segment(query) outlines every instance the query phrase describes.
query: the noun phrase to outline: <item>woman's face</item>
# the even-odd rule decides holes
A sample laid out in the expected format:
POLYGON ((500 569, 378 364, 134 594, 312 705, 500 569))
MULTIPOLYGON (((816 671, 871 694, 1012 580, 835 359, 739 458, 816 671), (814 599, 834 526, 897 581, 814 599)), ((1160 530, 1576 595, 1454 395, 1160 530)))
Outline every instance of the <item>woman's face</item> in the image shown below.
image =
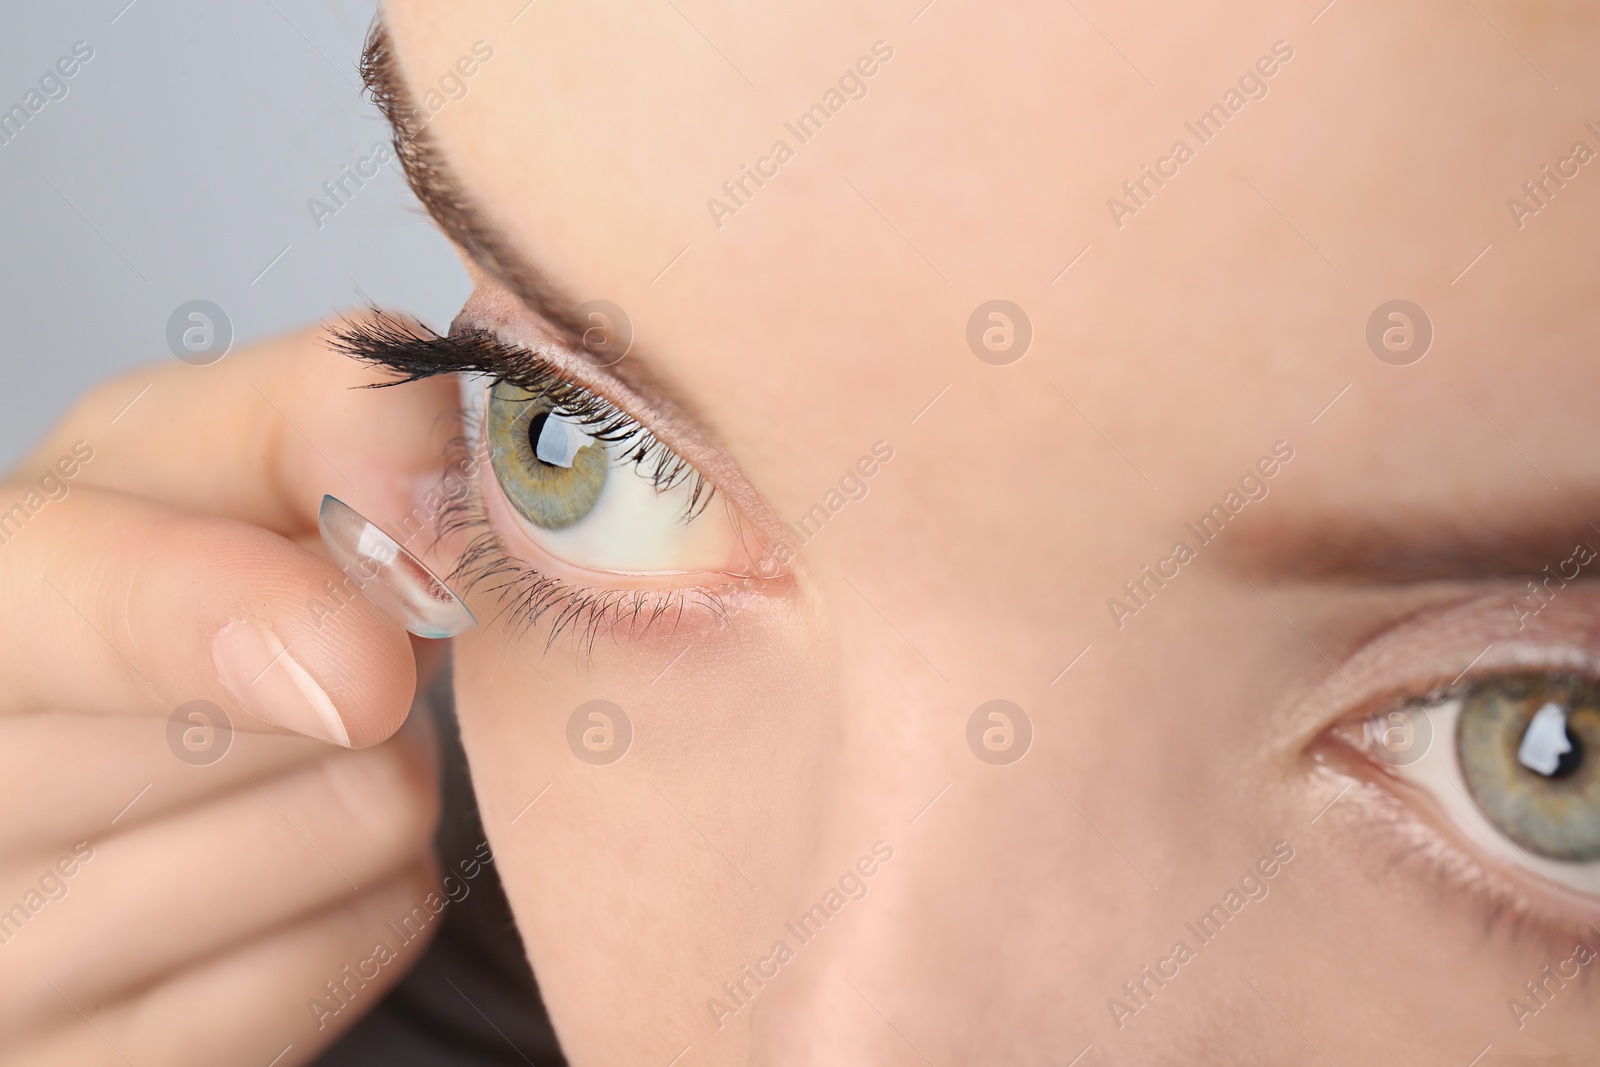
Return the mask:
POLYGON ((1599 15, 1587 4, 1233 4, 1218 8, 963 3, 723 5, 392 0, 386 14, 399 109, 412 115, 410 166, 482 284, 459 323, 547 357, 487 400, 488 451, 469 531, 481 628, 455 645, 460 717, 489 838, 561 1040, 575 1064, 1068 1063, 1381 1062, 1524 1063, 1557 1051, 1594 1056, 1592 960, 1600 937, 1600 709, 1587 680, 1600 656, 1599 529, 1596 225, 1600 225, 1599 15), (597 425, 529 403, 552 370, 625 425, 596 468, 578 455, 597 425), (601 340, 561 350, 574 322, 601 340))

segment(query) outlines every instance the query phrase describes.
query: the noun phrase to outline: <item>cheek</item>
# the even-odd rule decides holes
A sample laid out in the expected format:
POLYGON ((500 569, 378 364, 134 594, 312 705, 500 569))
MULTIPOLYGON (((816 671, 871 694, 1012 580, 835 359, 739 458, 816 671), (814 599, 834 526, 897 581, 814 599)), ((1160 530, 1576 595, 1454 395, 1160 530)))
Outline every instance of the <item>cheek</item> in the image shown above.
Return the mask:
POLYGON ((829 799, 817 789, 822 755, 834 749, 825 653, 788 599, 767 596, 742 607, 719 629, 629 641, 601 637, 589 652, 565 635, 545 651, 545 630, 537 629, 508 649, 498 629, 486 626, 455 641, 455 684, 460 724, 488 839, 550 1011, 575 1062, 607 1061, 618 1047, 646 1047, 651 1038, 706 1019, 706 999, 740 965, 770 948, 796 896, 793 857, 829 799))

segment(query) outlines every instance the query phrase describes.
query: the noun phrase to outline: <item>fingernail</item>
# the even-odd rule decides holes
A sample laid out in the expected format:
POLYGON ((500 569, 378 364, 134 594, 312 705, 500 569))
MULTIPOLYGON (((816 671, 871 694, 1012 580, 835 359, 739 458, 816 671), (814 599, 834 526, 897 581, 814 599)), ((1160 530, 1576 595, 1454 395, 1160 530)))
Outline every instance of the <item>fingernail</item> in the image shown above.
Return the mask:
POLYGON ((310 674, 294 658, 275 633, 265 624, 253 621, 235 621, 218 632, 213 642, 213 662, 225 686, 246 709, 273 725, 349 748, 349 735, 331 699, 310 674))

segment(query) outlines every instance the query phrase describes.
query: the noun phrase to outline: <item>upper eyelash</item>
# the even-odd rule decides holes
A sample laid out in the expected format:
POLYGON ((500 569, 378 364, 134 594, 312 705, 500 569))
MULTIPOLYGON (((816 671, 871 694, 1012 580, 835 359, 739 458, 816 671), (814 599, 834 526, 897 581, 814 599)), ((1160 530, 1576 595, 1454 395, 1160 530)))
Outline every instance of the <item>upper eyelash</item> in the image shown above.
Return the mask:
MULTIPOLYGON (((628 453, 637 466, 655 460, 650 476, 659 491, 695 477, 685 522, 707 507, 715 487, 628 414, 589 391, 556 375, 537 354, 514 348, 481 331, 450 337, 376 313, 370 319, 344 323, 329 333, 332 349, 395 373, 394 379, 370 387, 388 387, 447 373, 481 372, 535 393, 561 399, 556 407, 562 414, 596 427, 609 440, 639 441, 628 453)), ((475 481, 464 496, 449 496, 436 518, 436 536, 475 531, 448 578, 462 593, 482 585, 499 595, 507 639, 511 641, 549 615, 552 621, 545 651, 563 634, 572 631, 589 651, 600 634, 622 623, 647 629, 664 620, 677 621, 693 592, 707 608, 720 615, 725 610, 720 596, 710 591, 589 590, 544 573, 512 556, 494 529, 475 481)), ((446 457, 455 467, 472 458, 475 451, 469 438, 457 437, 446 446, 446 457)))
POLYGON ((508 345, 486 331, 478 330, 446 336, 420 324, 406 323, 377 313, 368 319, 345 323, 331 332, 330 347, 360 361, 395 372, 396 378, 372 387, 399 385, 442 374, 478 372, 511 384, 552 404, 553 411, 584 428, 594 439, 620 446, 626 461, 645 474, 659 493, 689 482, 691 488, 682 521, 689 522, 707 508, 716 490, 701 473, 632 416, 596 393, 559 375, 538 353, 508 345))

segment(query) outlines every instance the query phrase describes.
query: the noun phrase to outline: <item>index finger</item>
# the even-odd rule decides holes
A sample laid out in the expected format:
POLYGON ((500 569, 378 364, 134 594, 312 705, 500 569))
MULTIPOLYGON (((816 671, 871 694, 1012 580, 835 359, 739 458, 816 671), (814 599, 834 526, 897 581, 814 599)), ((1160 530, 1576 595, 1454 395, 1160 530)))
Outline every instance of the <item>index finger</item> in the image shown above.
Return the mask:
POLYGON ((31 481, 42 476, 118 490, 186 511, 237 519, 292 537, 313 531, 322 494, 332 493, 381 523, 397 523, 442 471, 446 444, 456 433, 457 393, 452 380, 428 380, 388 389, 362 388, 386 380, 384 373, 329 349, 326 328, 318 326, 252 345, 209 366, 153 365, 108 381, 83 398, 6 480, 31 481))

